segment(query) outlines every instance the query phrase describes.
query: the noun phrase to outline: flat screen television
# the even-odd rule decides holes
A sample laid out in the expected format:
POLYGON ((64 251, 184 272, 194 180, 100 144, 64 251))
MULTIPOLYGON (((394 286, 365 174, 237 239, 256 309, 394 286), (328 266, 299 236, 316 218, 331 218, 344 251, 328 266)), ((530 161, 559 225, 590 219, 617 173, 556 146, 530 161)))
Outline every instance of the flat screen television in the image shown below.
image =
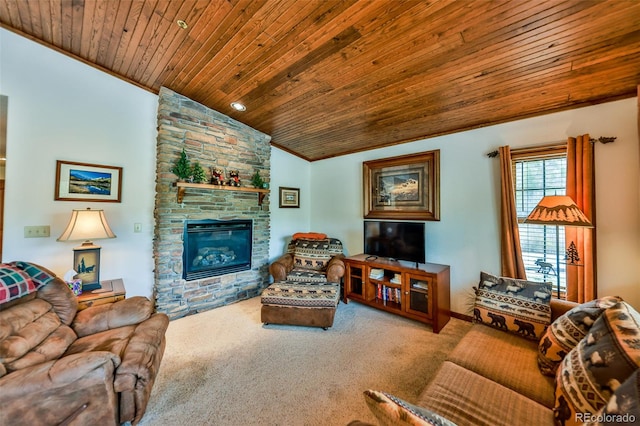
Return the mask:
POLYGON ((425 228, 424 223, 419 222, 375 221, 364 221, 364 251, 367 255, 421 263, 425 263, 425 228))

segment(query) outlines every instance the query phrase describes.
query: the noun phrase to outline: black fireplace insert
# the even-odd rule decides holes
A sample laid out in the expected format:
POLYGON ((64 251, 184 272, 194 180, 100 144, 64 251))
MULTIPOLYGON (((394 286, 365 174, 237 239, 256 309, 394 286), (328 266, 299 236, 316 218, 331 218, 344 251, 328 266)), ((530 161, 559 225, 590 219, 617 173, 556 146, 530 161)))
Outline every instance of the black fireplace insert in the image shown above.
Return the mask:
POLYGON ((185 222, 184 233, 183 264, 183 279, 189 281, 227 274, 251 269, 252 237, 252 220, 191 220, 185 222))

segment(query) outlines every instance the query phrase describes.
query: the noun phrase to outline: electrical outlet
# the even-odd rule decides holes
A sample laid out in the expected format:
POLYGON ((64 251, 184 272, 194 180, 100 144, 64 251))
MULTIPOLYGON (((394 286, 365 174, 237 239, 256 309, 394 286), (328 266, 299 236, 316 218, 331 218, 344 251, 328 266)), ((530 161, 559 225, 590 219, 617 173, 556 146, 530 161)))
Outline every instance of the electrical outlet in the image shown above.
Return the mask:
POLYGON ((41 226, 24 226, 24 238, 41 238, 50 236, 50 226, 46 225, 41 226))
POLYGON ((134 231, 135 233, 139 233, 142 232, 142 224, 140 223, 134 223, 134 231))

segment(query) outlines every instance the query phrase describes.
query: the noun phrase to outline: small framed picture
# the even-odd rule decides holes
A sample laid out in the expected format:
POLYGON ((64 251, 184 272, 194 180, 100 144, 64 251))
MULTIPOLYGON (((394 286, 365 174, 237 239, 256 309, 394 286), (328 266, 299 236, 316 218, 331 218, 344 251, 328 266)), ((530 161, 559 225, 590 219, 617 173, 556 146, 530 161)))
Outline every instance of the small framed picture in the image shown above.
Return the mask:
POLYGON ((99 274, 100 262, 100 250, 99 246, 94 248, 80 248, 74 249, 74 264, 73 268, 77 273, 77 278, 82 281, 82 291, 87 291, 100 288, 99 274))
POLYGON ((109 166, 63 161, 58 160, 56 168, 55 200, 62 201, 84 201, 121 202, 122 174, 122 167, 109 166))
POLYGON ((299 188, 279 187, 279 207, 284 208, 300 208, 299 197, 299 188))

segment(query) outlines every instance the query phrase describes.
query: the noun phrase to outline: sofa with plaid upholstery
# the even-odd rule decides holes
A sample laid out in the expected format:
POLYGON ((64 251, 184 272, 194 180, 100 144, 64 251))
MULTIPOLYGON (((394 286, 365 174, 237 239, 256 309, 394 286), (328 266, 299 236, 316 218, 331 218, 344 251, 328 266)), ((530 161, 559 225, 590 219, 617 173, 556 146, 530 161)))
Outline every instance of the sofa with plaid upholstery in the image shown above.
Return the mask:
POLYGON ((11 262, 0 266, 0 425, 85 425, 90 424, 111 425, 131 422, 135 425, 143 416, 163 354, 168 316, 154 312, 154 304, 144 297, 135 297, 78 311, 77 299, 67 284, 46 268, 28 262, 11 262))
POLYGON ((581 304, 550 298, 549 283, 538 283, 493 276, 483 273, 476 294, 474 306, 474 324, 423 390, 416 401, 407 402, 383 390, 369 389, 364 392, 366 403, 382 424, 407 425, 489 425, 522 426, 537 425, 589 425, 640 424, 640 313, 618 297, 603 297, 581 304))

